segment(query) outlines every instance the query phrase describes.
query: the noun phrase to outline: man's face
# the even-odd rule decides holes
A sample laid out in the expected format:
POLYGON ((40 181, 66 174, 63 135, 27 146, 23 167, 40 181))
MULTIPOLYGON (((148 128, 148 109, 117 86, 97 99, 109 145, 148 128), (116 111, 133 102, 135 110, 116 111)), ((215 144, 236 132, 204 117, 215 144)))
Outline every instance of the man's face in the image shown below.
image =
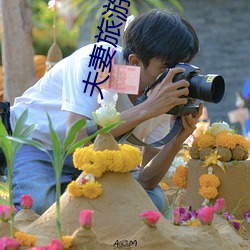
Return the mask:
POLYGON ((145 89, 146 87, 147 86, 154 82, 158 76, 166 70, 166 66, 165 66, 160 58, 152 58, 149 62, 149 64, 146 70, 142 63, 140 63, 141 68, 140 81, 140 89, 141 91, 145 89))

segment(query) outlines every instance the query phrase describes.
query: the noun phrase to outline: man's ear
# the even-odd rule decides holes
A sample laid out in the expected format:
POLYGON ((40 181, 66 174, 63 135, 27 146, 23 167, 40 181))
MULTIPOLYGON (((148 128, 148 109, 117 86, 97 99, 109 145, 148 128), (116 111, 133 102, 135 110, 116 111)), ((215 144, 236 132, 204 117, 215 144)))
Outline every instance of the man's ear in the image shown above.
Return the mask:
POLYGON ((137 55, 133 54, 130 54, 128 58, 129 60, 129 64, 133 66, 140 66, 140 62, 141 62, 137 55))

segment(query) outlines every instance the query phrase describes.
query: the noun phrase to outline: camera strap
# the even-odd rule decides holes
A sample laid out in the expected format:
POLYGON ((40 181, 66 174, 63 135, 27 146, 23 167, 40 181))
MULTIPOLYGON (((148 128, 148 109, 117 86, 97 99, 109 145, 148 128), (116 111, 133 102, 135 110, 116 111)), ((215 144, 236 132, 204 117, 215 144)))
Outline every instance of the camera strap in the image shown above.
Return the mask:
POLYGON ((125 141, 125 140, 130 143, 137 146, 157 147, 167 144, 170 141, 175 137, 181 128, 182 126, 182 122, 181 117, 178 116, 175 122, 173 127, 167 135, 163 138, 162 139, 152 143, 148 144, 142 141, 135 136, 132 132, 132 130, 119 137, 117 140, 118 143, 121 143, 125 141))

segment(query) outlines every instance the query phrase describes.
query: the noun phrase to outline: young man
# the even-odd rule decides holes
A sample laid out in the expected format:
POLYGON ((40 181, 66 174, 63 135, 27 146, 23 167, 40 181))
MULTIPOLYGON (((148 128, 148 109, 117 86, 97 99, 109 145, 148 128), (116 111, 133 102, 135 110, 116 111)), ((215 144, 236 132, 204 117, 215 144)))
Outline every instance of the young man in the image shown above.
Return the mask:
MULTIPOLYGON (((190 93, 188 89, 189 84, 185 79, 173 83, 173 78, 176 74, 185 71, 181 68, 172 68, 179 62, 190 62, 199 50, 199 43, 196 33, 190 24, 178 16, 167 11, 152 10, 147 13, 140 15, 129 24, 123 36, 123 48, 116 46, 114 60, 115 64, 124 64, 141 67, 140 76, 139 95, 162 73, 168 68, 171 69, 163 81, 153 88, 147 100, 137 106, 132 105, 136 96, 120 94, 116 108, 121 114, 121 120, 127 121, 112 130, 113 137, 118 137, 136 127, 136 135, 147 143, 160 139, 169 132, 170 122, 170 115, 165 114, 177 105, 187 104, 187 98, 182 98, 190 93)), ((11 109, 11 123, 14 128, 15 122, 24 110, 28 108, 29 113, 27 125, 38 123, 38 128, 32 135, 32 139, 44 143, 50 150, 51 144, 46 111, 48 112, 52 120, 54 128, 62 141, 69 129, 76 121, 83 118, 92 119, 92 112, 99 108, 97 100, 98 91, 96 87, 90 96, 90 87, 86 88, 86 80, 90 74, 95 75, 96 71, 89 67, 92 53, 95 45, 91 44, 78 50, 70 56, 57 63, 45 76, 21 96, 15 99, 15 103, 11 109)), ((25 145, 16 154, 13 172, 13 196, 16 207, 20 210, 20 197, 24 194, 29 194, 34 198, 33 210, 40 214, 44 212, 55 200, 55 178, 52 166, 47 156, 36 148, 25 145)), ((165 212, 168 205, 164 193, 160 188, 159 184, 185 140, 195 130, 197 121, 201 114, 202 103, 199 108, 199 113, 194 117, 190 114, 182 117, 183 126, 174 139, 159 149, 147 147, 143 148, 143 160, 139 171, 133 173, 140 183, 148 193, 160 211, 165 212)), ((68 183, 79 175, 79 171, 73 167, 71 155, 66 160, 61 179, 63 191, 68 183)), ((106 42, 95 44, 108 52, 112 58, 112 45, 106 42)), ((77 134, 79 139, 87 136, 86 127, 77 134)), ((173 122, 176 117, 172 117, 173 122)))

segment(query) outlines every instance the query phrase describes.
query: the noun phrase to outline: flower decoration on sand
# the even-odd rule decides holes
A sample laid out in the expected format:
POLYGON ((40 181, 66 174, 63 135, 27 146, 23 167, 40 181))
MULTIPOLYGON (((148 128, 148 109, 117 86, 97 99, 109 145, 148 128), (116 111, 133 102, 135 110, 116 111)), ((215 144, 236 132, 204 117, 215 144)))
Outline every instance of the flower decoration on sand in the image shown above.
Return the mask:
MULTIPOLYGON (((78 196, 84 196, 90 198, 96 198, 101 195, 102 191, 101 184, 95 180, 99 178, 106 172, 115 172, 124 173, 129 171, 140 165, 141 161, 141 154, 138 148, 128 144, 118 144, 110 133, 101 133, 95 138, 94 144, 84 147, 78 148, 74 151, 73 158, 73 163, 76 168, 83 171, 83 178, 79 182, 73 181, 68 185, 68 190, 71 195, 75 197, 78 196)), ((114 91, 103 91, 104 99, 99 100, 102 106, 102 107, 92 114, 97 124, 104 126, 108 126, 113 123, 119 123, 120 119, 120 114, 116 112, 115 105, 118 97, 114 91)), ((100 94, 98 98, 100 99, 100 94)))
POLYGON ((212 207, 203 207, 199 210, 198 215, 197 217, 201 223, 205 225, 211 225, 212 222, 214 217, 214 208, 212 207))
POLYGON ((161 212, 157 212, 152 210, 147 210, 147 211, 140 213, 140 217, 142 217, 145 224, 151 227, 155 227, 157 222, 158 222, 159 218, 162 216, 161 212))
POLYGON ((221 198, 218 198, 215 203, 214 206, 214 210, 216 214, 220 215, 224 213, 225 211, 225 200, 222 196, 221 198))
POLYGON ((17 240, 10 237, 2 237, 0 240, 0 249, 5 250, 5 249, 16 250, 20 244, 17 240))
POLYGON ((33 198, 28 194, 24 194, 21 198, 21 207, 24 209, 30 209, 32 206, 33 202, 33 198))
POLYGON ((91 229, 93 220, 93 215, 94 211, 92 210, 82 210, 80 213, 79 222, 81 227, 85 228, 86 229, 91 229))
POLYGON ((189 206, 185 208, 183 207, 179 207, 175 208, 172 212, 171 218, 171 222, 175 225, 186 226, 200 226, 200 223, 197 217, 198 213, 198 211, 196 210, 192 211, 190 206, 189 206))
POLYGON ((35 246, 36 244, 36 237, 33 235, 24 233, 20 231, 16 231, 14 235, 15 235, 15 239, 19 242, 21 246, 29 246, 27 247, 35 246))
POLYGON ((204 174, 200 176, 199 181, 200 185, 199 194, 204 198, 205 198, 204 202, 202 204, 203 206, 207 206, 207 203, 208 205, 210 199, 215 199, 218 194, 218 193, 217 189, 220 184, 220 181, 218 177, 212 173, 214 168, 210 167, 208 169, 208 174, 204 174))
POLYGON ((250 141, 242 135, 237 134, 231 129, 227 123, 223 122, 217 122, 219 123, 214 123, 199 137, 195 138, 190 149, 190 154, 191 158, 205 160, 205 165, 214 164, 219 165, 223 170, 222 164, 220 161, 224 162, 228 162, 234 160, 244 160, 248 158, 248 154, 250 149, 250 141))

